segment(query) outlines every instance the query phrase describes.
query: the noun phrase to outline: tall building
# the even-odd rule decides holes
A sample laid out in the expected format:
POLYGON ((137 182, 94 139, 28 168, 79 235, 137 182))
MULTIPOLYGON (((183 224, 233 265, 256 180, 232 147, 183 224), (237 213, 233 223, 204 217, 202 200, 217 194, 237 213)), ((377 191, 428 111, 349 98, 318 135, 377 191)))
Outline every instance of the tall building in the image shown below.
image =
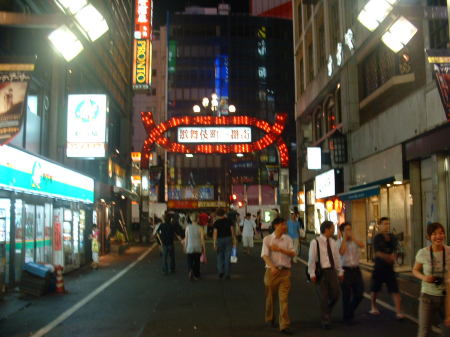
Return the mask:
MULTIPOLYGON (((130 134, 131 88, 130 76, 132 3, 128 2, 95 1, 95 7, 103 19, 95 22, 98 30, 106 22, 108 30, 95 35, 79 28, 74 32, 84 49, 68 62, 53 46, 48 36, 64 23, 74 29, 76 16, 69 15, 68 9, 60 8, 55 1, 10 1, 3 7, 2 18, 0 54, 2 66, 2 89, 18 85, 12 80, 18 76, 5 73, 7 69, 20 70, 23 65, 29 65, 29 80, 27 92, 15 91, 11 101, 19 112, 22 106, 24 115, 19 133, 6 145, 0 146, 0 255, 0 282, 13 285, 20 280, 23 264, 27 262, 43 262, 63 265, 66 272, 90 261, 90 244, 88 239, 93 223, 100 227, 102 253, 109 250, 108 236, 128 222, 130 198, 134 198, 129 181, 131 138, 130 134), (10 75, 11 83, 5 82, 10 75)), ((65 37, 63 53, 66 57, 75 56, 67 54, 69 39, 65 37)), ((5 129, 5 110, 1 120, 2 136, 5 129)))
POLYGON ((404 258, 398 262, 409 267, 413 262, 415 251, 425 245, 426 224, 437 221, 447 226, 450 213, 450 189, 448 165, 449 160, 450 126, 445 117, 438 91, 424 53, 426 48, 444 48, 448 40, 448 21, 427 16, 425 21, 411 14, 415 11, 427 12, 431 6, 446 6, 445 1, 398 1, 389 7, 390 15, 375 21, 368 20, 379 14, 374 12, 368 13, 364 7, 371 1, 332 0, 311 2, 295 0, 293 4, 295 60, 295 110, 298 146, 298 180, 302 190, 298 195, 309 233, 317 233, 321 221, 330 219, 337 223, 344 220, 351 221, 356 235, 367 245, 363 256, 369 260, 373 257, 371 243, 379 218, 386 216, 391 219, 391 229, 401 238, 401 252, 404 258), (386 31, 394 29, 394 23, 402 16, 418 30, 409 42, 405 42, 395 49, 384 44, 386 31), (312 170, 313 156, 307 156, 308 147, 320 148, 319 166, 312 170))
MULTIPOLYGON (((168 118, 189 115, 215 115, 224 116, 243 115, 260 119, 273 125, 277 113, 287 113, 289 117, 287 130, 284 136, 289 145, 294 135, 293 122, 293 74, 291 45, 292 33, 292 24, 290 20, 229 14, 229 6, 221 4, 218 8, 188 7, 184 13, 178 13, 170 17, 168 24, 168 118), (218 110, 211 111, 212 94, 217 94, 218 110), (236 107, 236 111, 227 109, 231 106, 236 107)), ((273 205, 278 204, 277 193, 279 170, 279 156, 275 146, 271 146, 263 150, 247 154, 239 158, 235 154, 194 154, 194 158, 188 158, 183 154, 169 153, 167 179, 169 205, 182 206, 186 200, 195 199, 198 195, 211 206, 224 205, 229 202, 230 193, 236 193, 250 205, 258 206, 262 202, 273 205), (193 186, 200 187, 196 191, 193 186)), ((253 142, 265 135, 255 128, 252 137, 253 142)), ((176 140, 176 135, 173 133, 169 136, 176 140)))

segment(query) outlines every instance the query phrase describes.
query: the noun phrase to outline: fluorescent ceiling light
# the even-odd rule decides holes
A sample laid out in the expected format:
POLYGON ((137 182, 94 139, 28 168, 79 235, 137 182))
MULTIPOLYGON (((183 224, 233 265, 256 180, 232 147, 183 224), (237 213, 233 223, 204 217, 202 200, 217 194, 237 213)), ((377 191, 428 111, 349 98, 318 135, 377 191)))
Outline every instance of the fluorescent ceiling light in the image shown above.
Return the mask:
POLYGON ((57 51, 69 62, 74 58, 84 49, 82 44, 77 37, 67 26, 63 25, 51 33, 48 37, 57 51))
POLYGON ((82 31, 84 31, 90 40, 93 42, 107 32, 109 28, 106 21, 99 11, 93 6, 93 5, 89 4, 80 10, 75 14, 75 18, 77 22, 81 27, 82 31))
POLYGON ((190 158, 194 157, 193 156, 193 154, 189 153, 188 153, 184 155, 187 157, 190 158))
POLYGON ((66 11, 70 13, 71 14, 75 14, 87 5, 87 0, 55 0, 56 4, 64 11, 66 11))
POLYGON ((358 21, 371 31, 374 31, 385 19, 393 9, 393 5, 399 0, 369 0, 361 11, 358 16, 358 21))
POLYGON ((403 17, 399 17, 394 23, 382 37, 382 41, 393 51, 396 53, 403 49, 406 45, 417 32, 417 28, 409 21, 403 17))

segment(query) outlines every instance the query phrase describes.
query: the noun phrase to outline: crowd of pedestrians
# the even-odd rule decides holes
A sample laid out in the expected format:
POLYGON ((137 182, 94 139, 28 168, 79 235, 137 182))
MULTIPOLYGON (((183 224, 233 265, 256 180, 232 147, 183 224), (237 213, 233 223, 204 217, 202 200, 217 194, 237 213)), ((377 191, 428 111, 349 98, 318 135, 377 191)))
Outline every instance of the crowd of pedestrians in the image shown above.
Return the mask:
MULTIPOLYGON (((265 321, 268 326, 277 327, 282 334, 291 335, 288 300, 291 287, 291 264, 299 262, 300 240, 305 237, 305 229, 297 209, 291 209, 288 222, 280 217, 278 210, 266 236, 262 234, 261 211, 254 215, 246 213, 242 220, 234 210, 219 209, 212 214, 193 212, 183 218, 174 213, 167 213, 164 219, 155 229, 154 234, 161 246, 162 270, 164 274, 175 273, 174 241, 179 240, 187 256, 188 279, 192 281, 201 279, 200 267, 202 262, 206 262, 205 238, 210 237, 217 255, 217 274, 220 279, 231 279, 231 265, 238 243, 242 242, 243 251, 250 256, 254 247, 254 238, 260 236, 262 240, 261 257, 264 261, 266 270, 263 279, 265 287, 265 321), (278 323, 275 314, 275 300, 278 296, 278 323)), ((340 297, 342 297, 343 321, 348 324, 354 324, 355 312, 363 298, 364 284, 360 266, 361 251, 364 247, 364 243, 354 235, 351 222, 345 222, 336 227, 332 221, 323 221, 320 227, 320 235, 310 241, 306 273, 316 292, 322 327, 329 330, 332 326, 331 314, 340 297)), ((435 316, 442 322, 442 336, 450 336, 450 301, 447 297, 448 273, 450 262, 450 247, 445 244, 445 227, 438 223, 432 223, 427 226, 427 238, 431 245, 418 250, 412 274, 421 281, 421 293, 418 312, 419 318, 418 337, 430 336, 435 316)), ((370 281, 371 305, 369 314, 376 316, 380 314, 377 304, 377 297, 384 284, 391 295, 395 306, 397 320, 404 319, 398 282, 394 267, 398 245, 397 237, 390 232, 390 218, 384 217, 379 220, 377 235, 373 238, 374 266, 370 281)))

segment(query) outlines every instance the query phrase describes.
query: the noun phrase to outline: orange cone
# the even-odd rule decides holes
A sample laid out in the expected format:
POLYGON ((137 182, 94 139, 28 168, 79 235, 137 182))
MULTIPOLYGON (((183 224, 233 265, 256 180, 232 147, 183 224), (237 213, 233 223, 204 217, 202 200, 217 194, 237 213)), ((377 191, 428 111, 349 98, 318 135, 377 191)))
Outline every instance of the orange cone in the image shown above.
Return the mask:
POLYGON ((66 293, 64 286, 63 273, 63 266, 59 265, 57 265, 55 266, 56 276, 56 292, 59 293, 66 293))

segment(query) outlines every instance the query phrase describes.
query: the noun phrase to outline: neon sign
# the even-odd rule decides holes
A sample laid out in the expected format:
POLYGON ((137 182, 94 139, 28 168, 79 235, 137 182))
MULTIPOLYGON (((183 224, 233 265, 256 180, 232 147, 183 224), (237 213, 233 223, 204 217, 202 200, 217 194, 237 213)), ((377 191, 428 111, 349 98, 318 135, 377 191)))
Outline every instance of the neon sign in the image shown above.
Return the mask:
POLYGON ((287 117, 287 113, 276 114, 275 121, 272 125, 265 121, 260 119, 248 116, 187 116, 173 117, 166 121, 156 125, 151 112, 141 112, 141 118, 148 135, 141 152, 141 168, 148 168, 151 149, 154 144, 158 144, 170 152, 189 154, 197 153, 206 154, 219 153, 217 154, 238 153, 247 153, 259 151, 275 143, 279 151, 280 164, 283 167, 288 167, 289 159, 288 149, 281 135, 286 125, 287 117), (183 127, 184 126, 196 127, 200 126, 217 127, 227 127, 232 128, 238 126, 245 126, 258 128, 266 134, 263 137, 256 141, 249 143, 228 144, 218 143, 185 144, 169 140, 164 134, 171 129, 183 127))
POLYGON ((178 136, 178 142, 183 143, 246 143, 251 142, 251 128, 247 127, 180 127, 177 132, 178 136))
POLYGON ((134 37, 136 39, 150 39, 151 35, 151 30, 152 14, 153 10, 152 5, 153 5, 151 0, 136 0, 135 26, 134 37))

